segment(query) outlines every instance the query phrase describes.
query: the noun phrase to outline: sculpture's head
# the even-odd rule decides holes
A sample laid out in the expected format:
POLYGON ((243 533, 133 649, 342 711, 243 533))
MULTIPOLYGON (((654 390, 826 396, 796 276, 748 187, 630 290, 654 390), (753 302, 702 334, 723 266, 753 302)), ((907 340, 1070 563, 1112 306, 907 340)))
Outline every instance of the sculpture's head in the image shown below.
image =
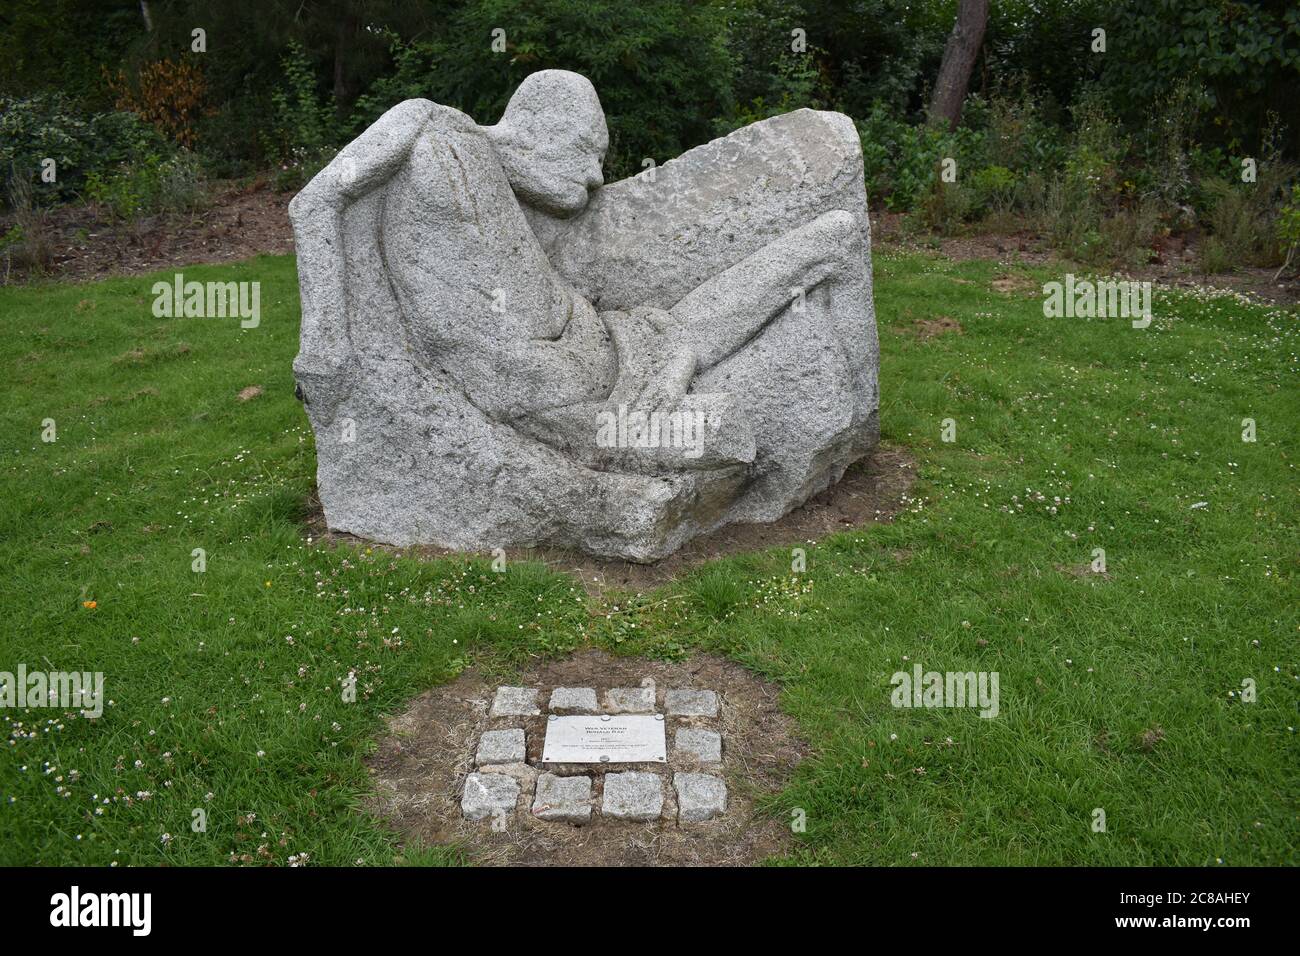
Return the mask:
POLYGON ((608 143, 608 133, 602 108, 593 85, 580 74, 559 70, 545 70, 529 75, 511 97, 500 123, 486 129, 515 193, 530 205, 556 216, 569 217, 585 208, 589 192, 603 184, 601 166, 608 143))

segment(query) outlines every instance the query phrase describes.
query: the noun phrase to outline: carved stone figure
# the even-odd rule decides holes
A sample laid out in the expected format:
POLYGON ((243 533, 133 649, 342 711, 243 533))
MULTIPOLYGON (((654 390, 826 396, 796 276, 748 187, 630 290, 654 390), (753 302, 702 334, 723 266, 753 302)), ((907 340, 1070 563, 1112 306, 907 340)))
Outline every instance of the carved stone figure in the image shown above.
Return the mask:
POLYGON ((601 165, 609 138, 596 90, 579 74, 550 70, 528 76, 495 126, 481 127, 455 109, 416 99, 398 104, 343 150, 291 203, 302 300, 301 348, 293 369, 317 439, 319 494, 330 528, 397 545, 426 544, 469 550, 551 545, 643 562, 660 559, 692 537, 727 523, 773 521, 832 483, 878 441, 877 342, 871 291, 870 242, 859 141, 852 122, 842 114, 801 110, 751 125, 630 179, 603 187, 601 165))

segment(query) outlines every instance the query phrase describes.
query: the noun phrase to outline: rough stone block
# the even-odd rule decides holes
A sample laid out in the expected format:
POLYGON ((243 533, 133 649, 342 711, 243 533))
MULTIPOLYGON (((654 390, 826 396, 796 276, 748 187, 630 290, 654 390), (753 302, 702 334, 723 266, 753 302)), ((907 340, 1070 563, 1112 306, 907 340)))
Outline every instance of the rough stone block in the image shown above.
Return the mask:
POLYGON ((673 778, 678 800, 678 823, 701 822, 721 815, 726 810, 727 798, 727 790, 725 782, 719 777, 700 773, 676 773, 673 778))
POLYGON ((541 820, 558 821, 579 824, 587 823, 591 816, 592 779, 587 776, 562 777, 549 773, 543 773, 538 778, 532 813, 541 820))
POLYGON ((683 689, 671 689, 666 692, 665 699, 666 712, 670 716, 689 716, 716 717, 718 713, 718 698, 716 692, 709 690, 683 689))
POLYGON ((520 785, 514 778, 503 774, 487 774, 471 773, 466 778, 461 803, 462 815, 467 819, 473 821, 481 820, 501 814, 508 814, 514 810, 520 793, 520 785))
POLYGON ((605 695, 605 710, 610 713, 652 713, 655 709, 655 690, 654 686, 631 688, 616 688, 608 690, 605 695))
POLYGON ((664 797, 662 779, 658 774, 646 772, 629 771, 605 774, 602 813, 610 818, 637 821, 649 821, 658 819, 662 812, 664 797))
POLYGON ((491 710, 492 717, 509 716, 534 716, 540 713, 537 702, 539 691, 535 688, 502 686, 497 690, 491 710))
POLYGON ((522 728, 484 732, 480 740, 476 756, 476 765, 516 763, 525 761, 525 733, 522 728))
POLYGON ((553 690, 549 703, 549 710, 562 713, 594 713, 598 706, 596 691, 591 688, 576 688, 558 687, 553 690))
POLYGON ((675 754, 704 763, 716 763, 721 761, 721 735, 715 731, 692 728, 677 728, 675 736, 675 754))

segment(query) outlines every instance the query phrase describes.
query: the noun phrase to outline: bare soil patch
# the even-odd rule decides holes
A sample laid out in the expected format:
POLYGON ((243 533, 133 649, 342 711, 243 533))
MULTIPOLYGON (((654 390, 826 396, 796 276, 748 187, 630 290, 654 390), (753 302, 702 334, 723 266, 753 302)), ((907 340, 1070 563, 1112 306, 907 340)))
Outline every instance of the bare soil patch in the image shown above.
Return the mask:
MULTIPOLYGON (((222 181, 212 184, 207 207, 191 214, 169 213, 146 217, 133 224, 115 223, 95 204, 56 206, 46 214, 53 251, 52 262, 46 277, 61 281, 87 281, 121 275, 144 274, 175 266, 239 261, 260 254, 285 254, 293 251, 292 232, 286 208, 293 194, 276 192, 264 182, 243 183, 222 181)), ((6 281, 15 282, 35 277, 15 270, 6 281)), ((8 223, 0 216, 0 234, 8 223)))
POLYGON ((1090 563, 1085 562, 1071 565, 1060 564, 1054 565, 1058 572, 1078 580, 1100 579, 1104 581, 1110 581, 1112 577, 1106 572, 1100 572, 1094 571, 1090 563))
MULTIPOLYGON (((760 813, 755 802, 780 792, 809 748, 797 735, 795 722, 778 708, 779 687, 727 659, 701 654, 681 663, 664 663, 586 650, 560 660, 538 664, 511 678, 513 684, 541 687, 542 716, 490 718, 489 710, 498 682, 472 669, 451 683, 425 692, 389 721, 389 730, 368 762, 375 789, 365 807, 385 819, 407 843, 419 846, 457 844, 480 865, 525 866, 606 866, 749 865, 788 851, 792 844, 789 807, 760 813), (504 830, 462 819, 459 801, 466 776, 472 771, 476 744, 483 731, 525 726, 529 764, 539 758, 545 730, 545 703, 553 687, 638 687, 645 678, 654 679, 661 704, 664 690, 677 687, 714 689, 720 696, 720 716, 712 724, 721 731, 725 748, 720 772, 728 787, 728 808, 721 818, 679 826, 672 822, 633 823, 594 815, 589 823, 581 826, 535 819, 525 805, 516 809, 504 830)), ((664 770, 662 765, 625 764, 613 769, 664 770)), ((600 808, 600 773, 590 770, 597 783, 593 799, 600 808)), ((674 800, 671 779, 665 775, 665 795, 674 800)))
POLYGON ((958 321, 948 316, 937 316, 933 318, 918 319, 913 323, 913 328, 918 338, 925 340, 947 333, 963 334, 964 330, 958 321))
POLYGON ((1027 276, 1007 273, 991 279, 990 285, 994 290, 1007 295, 1022 295, 1028 293, 1041 293, 1041 287, 1027 276))

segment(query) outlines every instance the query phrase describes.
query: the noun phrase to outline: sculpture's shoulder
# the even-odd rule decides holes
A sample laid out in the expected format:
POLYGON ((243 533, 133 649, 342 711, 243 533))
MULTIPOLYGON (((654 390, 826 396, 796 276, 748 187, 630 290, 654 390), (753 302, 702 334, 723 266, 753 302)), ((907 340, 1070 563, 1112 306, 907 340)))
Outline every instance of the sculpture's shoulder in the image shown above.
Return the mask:
POLYGON ((389 109, 335 156, 290 203, 289 212, 295 224, 307 223, 338 211, 390 181, 395 174, 410 166, 413 157, 436 162, 439 156, 446 158, 458 151, 475 156, 478 163, 490 162, 491 150, 483 134, 471 118, 458 110, 423 99, 408 99, 389 109))
POLYGON ((453 107, 432 103, 426 100, 414 100, 409 102, 427 104, 430 108, 427 113, 426 127, 430 131, 453 137, 482 137, 481 129, 468 115, 453 107))
POLYGON ((500 194, 502 199, 507 186, 503 170, 494 148, 484 132, 471 118, 454 108, 434 105, 413 143, 402 174, 415 187, 414 198, 424 204, 444 205, 450 203, 459 205, 469 194, 500 194))
POLYGON ((437 132, 447 136, 458 136, 473 135, 480 129, 470 117, 457 109, 420 98, 413 98, 398 103, 380 116, 352 145, 360 144, 371 138, 382 141, 409 141, 418 135, 437 132))

